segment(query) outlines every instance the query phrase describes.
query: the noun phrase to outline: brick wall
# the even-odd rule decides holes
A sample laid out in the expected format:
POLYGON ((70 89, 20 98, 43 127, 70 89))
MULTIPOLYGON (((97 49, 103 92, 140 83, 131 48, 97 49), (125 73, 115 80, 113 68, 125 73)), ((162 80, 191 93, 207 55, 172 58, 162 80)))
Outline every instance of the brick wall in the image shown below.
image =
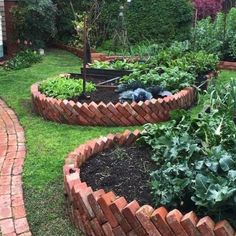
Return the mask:
POLYGON ((225 220, 219 222, 215 222, 208 216, 200 218, 192 211, 184 215, 177 209, 169 211, 163 207, 155 209, 149 205, 140 206, 136 200, 129 203, 124 197, 118 196, 113 192, 106 192, 102 189, 94 190, 84 182, 81 182, 80 175, 80 166, 87 161, 90 157, 115 145, 129 145, 136 141, 140 134, 138 130, 131 132, 127 130, 123 134, 111 135, 90 141, 79 147, 73 152, 68 155, 64 167, 64 179, 65 191, 71 219, 74 224, 86 235, 101 236, 190 236, 235 236, 235 231, 231 225, 225 220))

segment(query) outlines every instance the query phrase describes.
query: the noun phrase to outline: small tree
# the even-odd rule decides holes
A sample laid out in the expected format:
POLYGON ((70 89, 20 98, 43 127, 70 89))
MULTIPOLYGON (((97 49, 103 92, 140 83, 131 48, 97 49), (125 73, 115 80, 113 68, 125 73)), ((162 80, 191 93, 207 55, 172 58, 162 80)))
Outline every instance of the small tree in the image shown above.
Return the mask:
POLYGON ((51 0, 21 0, 17 6, 13 8, 12 12, 13 14, 13 19, 17 34, 17 38, 24 40, 30 40, 33 44, 35 48, 39 48, 45 46, 43 45, 56 35, 56 27, 55 23, 56 19, 56 7, 51 0))

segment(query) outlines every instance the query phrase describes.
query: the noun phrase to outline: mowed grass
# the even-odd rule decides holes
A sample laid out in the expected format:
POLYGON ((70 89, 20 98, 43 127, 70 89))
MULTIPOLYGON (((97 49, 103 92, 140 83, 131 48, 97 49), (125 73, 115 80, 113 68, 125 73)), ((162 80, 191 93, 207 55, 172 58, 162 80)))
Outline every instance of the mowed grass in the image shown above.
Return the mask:
POLYGON ((25 161, 24 171, 23 175, 25 200, 29 222, 33 235, 38 236, 67 236, 79 235, 69 221, 66 212, 63 191, 63 174, 62 170, 65 158, 68 153, 72 151, 80 144, 90 139, 111 133, 123 131, 126 128, 112 128, 90 127, 85 127, 65 125, 46 121, 32 113, 30 87, 34 83, 65 72, 79 72, 80 68, 81 62, 78 58, 71 54, 60 50, 51 50, 46 53, 42 63, 37 64, 30 68, 11 72, 0 70, 0 97, 6 101, 8 105, 15 110, 25 130, 27 150, 27 157, 25 161))
MULTIPOLYGON (((110 128, 92 127, 70 126, 46 121, 35 115, 32 111, 30 96, 30 86, 34 83, 65 72, 79 72, 81 61, 76 57, 66 52, 58 50, 51 50, 47 52, 43 62, 27 69, 11 72, 6 72, 0 69, 0 97, 4 99, 10 107, 15 110, 25 130, 27 145, 27 157, 25 162, 23 178, 24 182, 24 192, 28 217, 33 235, 38 236, 69 236, 78 235, 77 231, 70 223, 67 216, 63 193, 63 176, 62 169, 65 157, 68 153, 72 151, 80 144, 87 140, 111 133, 123 131, 126 128, 110 128)), ((221 73, 216 86, 222 86, 232 77, 236 77, 236 72, 225 71, 221 73)), ((201 96, 199 105, 192 110, 193 115, 198 113, 201 109, 206 96, 201 96)))

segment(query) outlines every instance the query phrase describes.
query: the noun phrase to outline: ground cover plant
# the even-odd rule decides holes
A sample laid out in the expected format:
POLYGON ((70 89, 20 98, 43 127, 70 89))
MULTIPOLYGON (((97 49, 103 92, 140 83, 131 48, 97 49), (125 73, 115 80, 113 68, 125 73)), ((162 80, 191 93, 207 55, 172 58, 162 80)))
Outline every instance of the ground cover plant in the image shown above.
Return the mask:
POLYGON ((229 83, 224 85, 224 87, 217 90, 213 89, 208 95, 209 99, 205 104, 205 109, 192 116, 186 112, 177 112, 172 116, 173 120, 167 124, 155 125, 146 125, 143 137, 141 138, 152 150, 152 158, 156 163, 157 169, 151 173, 152 194, 157 205, 164 205, 172 208, 176 207, 186 211, 193 209, 203 216, 207 214, 213 216, 216 220, 223 219, 227 219, 235 224, 234 220, 236 200, 236 190, 235 186, 236 176, 236 158, 235 154, 236 146, 235 138, 236 132, 236 128, 234 120, 236 104, 236 79, 232 79, 229 83))
POLYGON ((17 70, 30 67, 31 66, 36 63, 40 62, 42 60, 42 56, 37 53, 37 52, 30 49, 26 49, 19 52, 13 57, 5 63, 4 68, 6 70, 17 70))
POLYGON ((0 97, 6 101, 9 106, 15 110, 21 123, 25 129, 27 150, 27 156, 25 162, 23 175, 24 187, 24 193, 27 211, 27 215, 33 235, 40 236, 45 235, 56 236, 60 235, 67 236, 73 236, 78 235, 77 230, 70 224, 68 216, 66 213, 66 207, 63 194, 63 176, 62 169, 66 155, 76 148, 80 144, 84 143, 87 140, 106 135, 111 132, 123 132, 125 128, 109 128, 85 127, 65 125, 46 121, 34 114, 31 107, 31 101, 30 86, 34 83, 45 80, 49 77, 57 76, 62 73, 78 72, 81 66, 80 60, 76 57, 69 53, 57 50, 49 50, 41 63, 36 64, 29 68, 15 71, 7 71, 0 69, 0 97))

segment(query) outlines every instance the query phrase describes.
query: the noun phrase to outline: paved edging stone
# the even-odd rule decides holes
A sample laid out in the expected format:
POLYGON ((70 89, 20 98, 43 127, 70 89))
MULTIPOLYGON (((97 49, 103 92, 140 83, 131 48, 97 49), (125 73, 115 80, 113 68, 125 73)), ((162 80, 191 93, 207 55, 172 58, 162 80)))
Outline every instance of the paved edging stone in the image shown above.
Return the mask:
POLYGON ((22 127, 19 123, 18 119, 15 113, 0 99, 0 235, 7 236, 31 236, 28 222, 26 216, 25 204, 24 204, 22 183, 22 174, 24 161, 26 154, 24 131, 22 127))

